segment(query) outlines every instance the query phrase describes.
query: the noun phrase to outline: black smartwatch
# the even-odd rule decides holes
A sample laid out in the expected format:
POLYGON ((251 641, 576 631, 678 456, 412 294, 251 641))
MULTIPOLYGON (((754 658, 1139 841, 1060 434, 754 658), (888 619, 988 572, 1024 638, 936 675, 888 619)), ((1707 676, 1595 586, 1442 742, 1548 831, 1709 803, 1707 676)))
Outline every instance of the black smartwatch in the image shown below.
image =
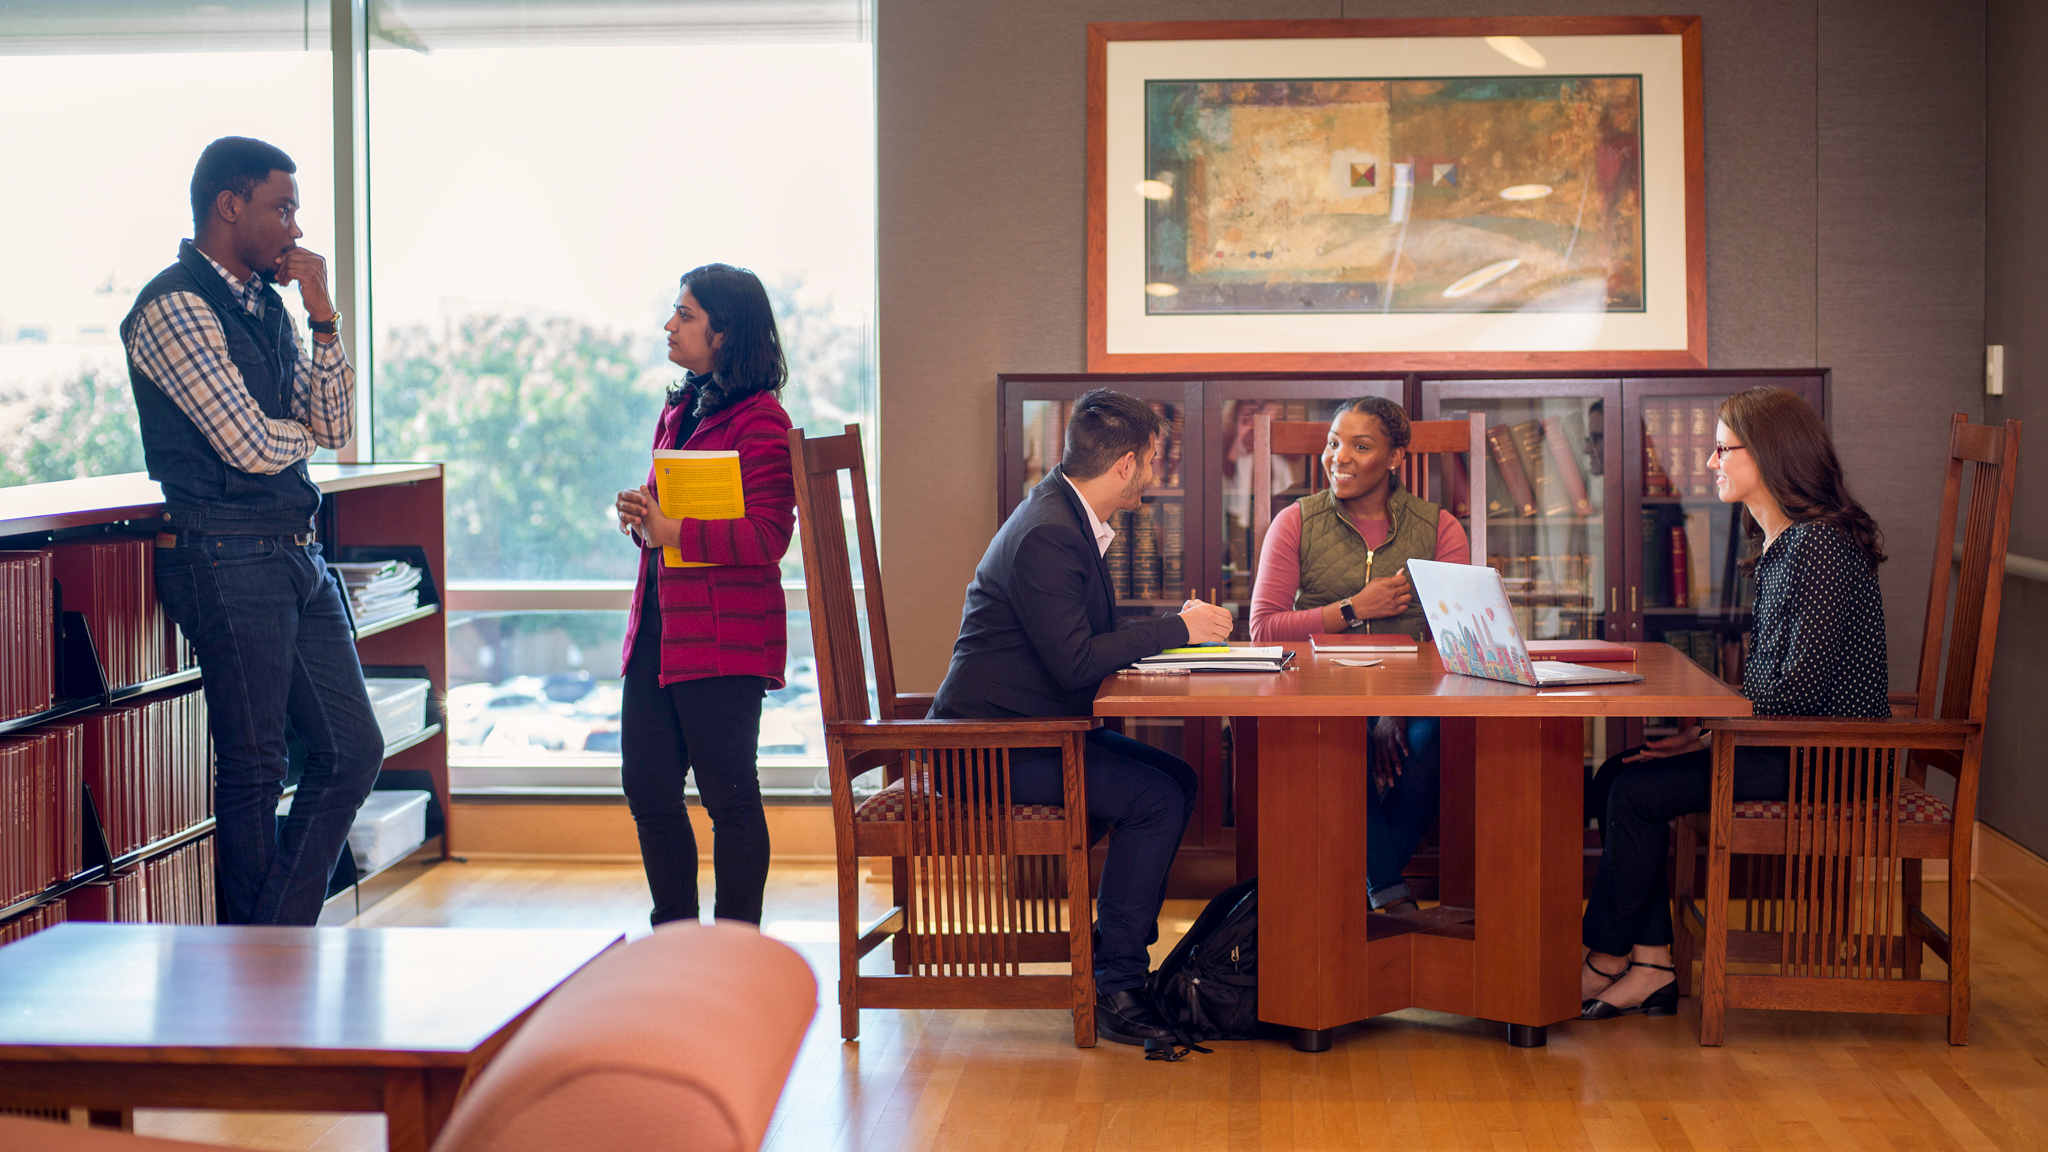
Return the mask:
POLYGON ((1340 612, 1346 623, 1346 628, 1355 627, 1361 622, 1354 610, 1349 597, 1339 603, 1340 612))

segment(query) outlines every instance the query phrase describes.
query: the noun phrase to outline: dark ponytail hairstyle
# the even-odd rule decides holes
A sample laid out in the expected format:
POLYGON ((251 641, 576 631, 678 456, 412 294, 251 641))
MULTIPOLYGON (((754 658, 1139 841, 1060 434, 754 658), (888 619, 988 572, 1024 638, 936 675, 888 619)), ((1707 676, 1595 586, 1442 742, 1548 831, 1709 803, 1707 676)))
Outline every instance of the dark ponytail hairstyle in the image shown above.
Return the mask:
MULTIPOLYGON (((1873 569, 1886 560, 1883 536, 1875 521, 1850 494, 1829 432, 1814 409, 1794 392, 1779 387, 1759 386, 1733 395, 1722 401, 1717 414, 1750 453, 1763 483, 1792 522, 1819 521, 1832 524, 1846 535, 1865 556, 1873 569)), ((1762 552, 1763 529, 1751 518, 1747 531, 1753 552, 1739 564, 1745 572, 1753 570, 1762 552)))
MULTIPOLYGON (((714 354, 711 373, 688 381, 697 390, 696 416, 703 417, 729 407, 759 392, 770 392, 778 397, 789 376, 776 322, 765 287, 752 271, 715 262, 692 269, 681 277, 681 288, 691 294, 707 317, 709 330, 724 337, 714 354)), ((681 402, 682 385, 670 388, 669 403, 681 402)))

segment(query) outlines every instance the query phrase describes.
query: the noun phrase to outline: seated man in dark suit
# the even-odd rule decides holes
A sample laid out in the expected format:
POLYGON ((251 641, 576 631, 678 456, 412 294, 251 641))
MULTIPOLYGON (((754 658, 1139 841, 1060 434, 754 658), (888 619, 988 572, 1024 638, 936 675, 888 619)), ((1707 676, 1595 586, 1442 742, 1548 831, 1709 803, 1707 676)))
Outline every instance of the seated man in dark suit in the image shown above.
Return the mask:
MULTIPOLYGON (((933 719, 1090 716, 1095 693, 1104 677, 1169 647, 1226 639, 1232 617, 1221 607, 1190 600, 1179 615, 1118 621, 1105 552, 1115 533, 1104 522, 1118 511, 1136 510, 1153 478, 1153 461, 1166 423, 1141 399, 1099 388, 1076 401, 1067 427, 1062 463, 1031 491, 992 540, 970 585, 950 668, 931 709, 933 719)), ((1097 900, 1097 1031, 1113 1041, 1132 1044, 1173 1038, 1142 994, 1167 876, 1194 805, 1198 779, 1178 757, 1102 728, 1087 736, 1085 779, 1090 819, 1108 824, 1111 839, 1097 900)), ((1017 752, 1010 763, 1013 795, 1017 803, 1063 804, 1058 748, 1017 752)))

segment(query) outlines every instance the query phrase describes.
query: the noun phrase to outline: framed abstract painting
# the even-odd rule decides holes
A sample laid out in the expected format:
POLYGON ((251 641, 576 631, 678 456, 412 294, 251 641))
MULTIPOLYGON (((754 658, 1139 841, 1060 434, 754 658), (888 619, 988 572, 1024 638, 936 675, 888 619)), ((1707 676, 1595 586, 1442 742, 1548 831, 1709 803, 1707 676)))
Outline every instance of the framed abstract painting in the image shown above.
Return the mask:
POLYGON ((1090 24, 1088 48, 1088 370, 1095 371, 1681 369, 1706 367, 1700 19, 1682 16, 1090 24))

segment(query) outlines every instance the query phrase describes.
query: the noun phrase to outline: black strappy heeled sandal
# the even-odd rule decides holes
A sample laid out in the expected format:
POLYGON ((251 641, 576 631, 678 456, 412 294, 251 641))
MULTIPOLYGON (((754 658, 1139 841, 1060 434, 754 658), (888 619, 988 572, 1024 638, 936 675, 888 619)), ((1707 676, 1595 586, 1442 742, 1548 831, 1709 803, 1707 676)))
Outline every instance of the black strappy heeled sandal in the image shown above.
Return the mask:
POLYGON ((1593 953, 1589 951, 1584 958, 1584 965, 1588 970, 1612 983, 1624 976, 1632 965, 1632 961, 1624 961, 1624 967, 1620 972, 1612 974, 1607 973, 1592 965, 1591 960, 1593 953))
POLYGON ((1641 1014, 1647 1017, 1663 1017, 1676 1016, 1679 997, 1674 967, 1631 961, 1630 967, 1644 967, 1673 973, 1673 981, 1655 990, 1640 1003, 1629 1007, 1621 1007, 1593 997, 1582 1002, 1581 1020, 1603 1020, 1633 1014, 1641 1014))

